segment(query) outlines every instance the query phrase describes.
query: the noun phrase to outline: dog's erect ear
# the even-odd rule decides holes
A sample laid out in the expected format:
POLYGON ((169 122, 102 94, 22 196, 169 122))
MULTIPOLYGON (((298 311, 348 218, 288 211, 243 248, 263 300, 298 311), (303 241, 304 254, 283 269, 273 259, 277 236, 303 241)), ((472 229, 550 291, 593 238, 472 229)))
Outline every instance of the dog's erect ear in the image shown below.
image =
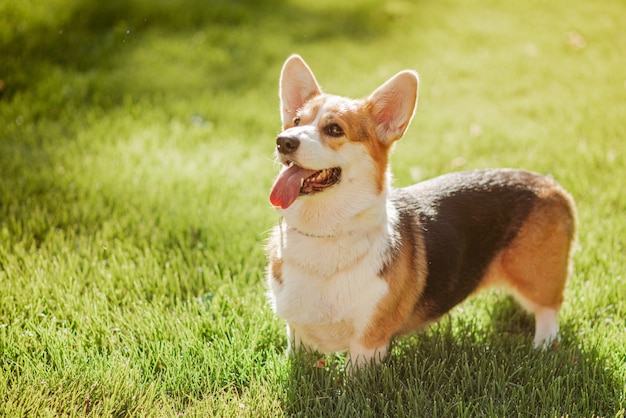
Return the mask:
POLYGON ((415 111, 417 104, 417 98, 419 83, 419 78, 417 72, 406 70, 397 74, 386 82, 372 93, 367 99, 375 117, 377 133, 380 141, 387 145, 391 145, 394 141, 402 137, 410 123, 415 111))
POLYGON ((304 104, 308 100, 317 95, 321 94, 321 89, 309 67, 299 55, 293 55, 288 58, 283 66, 280 79, 280 83, 279 94, 281 102, 281 117, 283 128, 294 119, 296 113, 304 104))

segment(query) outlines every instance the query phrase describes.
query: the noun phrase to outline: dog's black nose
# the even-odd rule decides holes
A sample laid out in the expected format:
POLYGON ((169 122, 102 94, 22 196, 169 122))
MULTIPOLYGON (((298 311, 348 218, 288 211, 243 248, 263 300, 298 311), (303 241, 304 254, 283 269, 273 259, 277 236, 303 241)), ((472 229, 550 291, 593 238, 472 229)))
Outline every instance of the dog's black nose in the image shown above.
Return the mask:
POLYGON ((287 136, 278 136, 276 141, 277 145, 277 149, 279 153, 285 154, 289 154, 295 152, 299 146, 300 142, 299 139, 293 137, 287 136))

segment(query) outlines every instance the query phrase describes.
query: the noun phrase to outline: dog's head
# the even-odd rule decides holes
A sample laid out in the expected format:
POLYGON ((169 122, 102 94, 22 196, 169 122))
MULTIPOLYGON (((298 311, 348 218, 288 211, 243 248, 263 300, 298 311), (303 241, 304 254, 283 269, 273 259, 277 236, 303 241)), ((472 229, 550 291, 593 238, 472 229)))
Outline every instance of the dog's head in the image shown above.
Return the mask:
POLYGON ((275 182, 270 195, 271 202, 290 224, 297 223, 302 228, 315 231, 335 229, 338 224, 366 210, 378 201, 386 199, 389 178, 388 169, 388 157, 392 144, 403 135, 411 120, 417 104, 418 76, 414 71, 403 71, 391 78, 366 98, 355 100, 323 93, 313 74, 301 57, 293 55, 284 64, 280 80, 281 117, 283 130, 278 136, 276 142, 276 155, 283 167, 275 182))

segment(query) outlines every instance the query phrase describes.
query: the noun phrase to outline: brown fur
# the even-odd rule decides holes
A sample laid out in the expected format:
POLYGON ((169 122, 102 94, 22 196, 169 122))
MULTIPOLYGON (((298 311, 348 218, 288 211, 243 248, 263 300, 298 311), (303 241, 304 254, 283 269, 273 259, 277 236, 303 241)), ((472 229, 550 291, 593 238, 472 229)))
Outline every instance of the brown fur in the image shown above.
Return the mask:
POLYGON ((274 239, 269 239, 266 249, 268 257, 269 270, 273 279, 279 284, 283 284, 282 275, 282 271, 283 259, 278 256, 278 246, 281 241, 274 239))
POLYGON ((502 283, 526 299, 542 307, 556 308, 560 307, 569 270, 569 261, 575 234, 575 210, 570 197, 557 187, 543 189, 544 195, 524 223, 514 241, 502 252, 497 261, 499 263, 498 270, 502 277, 495 277, 495 285, 502 283))
POLYGON ((424 288, 427 272, 424 266, 425 251, 423 241, 420 233, 415 233, 416 226, 416 219, 407 214, 408 219, 400 220, 398 241, 391 258, 383 268, 379 275, 389 284, 389 292, 380 302, 375 313, 361 342, 364 347, 373 349, 387 343, 398 330, 402 328, 411 316, 424 288))

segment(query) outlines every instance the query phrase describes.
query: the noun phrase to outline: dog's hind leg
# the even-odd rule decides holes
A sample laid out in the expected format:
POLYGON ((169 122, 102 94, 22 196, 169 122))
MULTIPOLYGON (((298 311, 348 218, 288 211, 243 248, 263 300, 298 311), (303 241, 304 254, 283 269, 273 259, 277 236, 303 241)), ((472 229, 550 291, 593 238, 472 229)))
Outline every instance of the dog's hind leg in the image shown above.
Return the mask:
POLYGON ((537 348, 545 348, 551 343, 558 340, 559 323, 558 320, 558 309, 542 308, 535 311, 535 324, 534 347, 537 348))
POLYGON ((503 277, 505 286, 510 289, 517 300, 526 310, 535 315, 536 327, 534 341, 535 348, 548 345, 557 338, 559 329, 557 315, 563 301, 563 295, 570 268, 570 258, 575 232, 575 211, 572 201, 564 192, 555 189, 547 191, 520 228, 514 240, 500 255, 498 269, 503 277))
POLYGON ((535 331, 533 343, 535 348, 546 348, 559 339, 559 326, 558 315, 559 307, 548 307, 539 305, 534 302, 527 299, 518 293, 513 292, 516 299, 521 306, 534 315, 535 319, 535 331))

